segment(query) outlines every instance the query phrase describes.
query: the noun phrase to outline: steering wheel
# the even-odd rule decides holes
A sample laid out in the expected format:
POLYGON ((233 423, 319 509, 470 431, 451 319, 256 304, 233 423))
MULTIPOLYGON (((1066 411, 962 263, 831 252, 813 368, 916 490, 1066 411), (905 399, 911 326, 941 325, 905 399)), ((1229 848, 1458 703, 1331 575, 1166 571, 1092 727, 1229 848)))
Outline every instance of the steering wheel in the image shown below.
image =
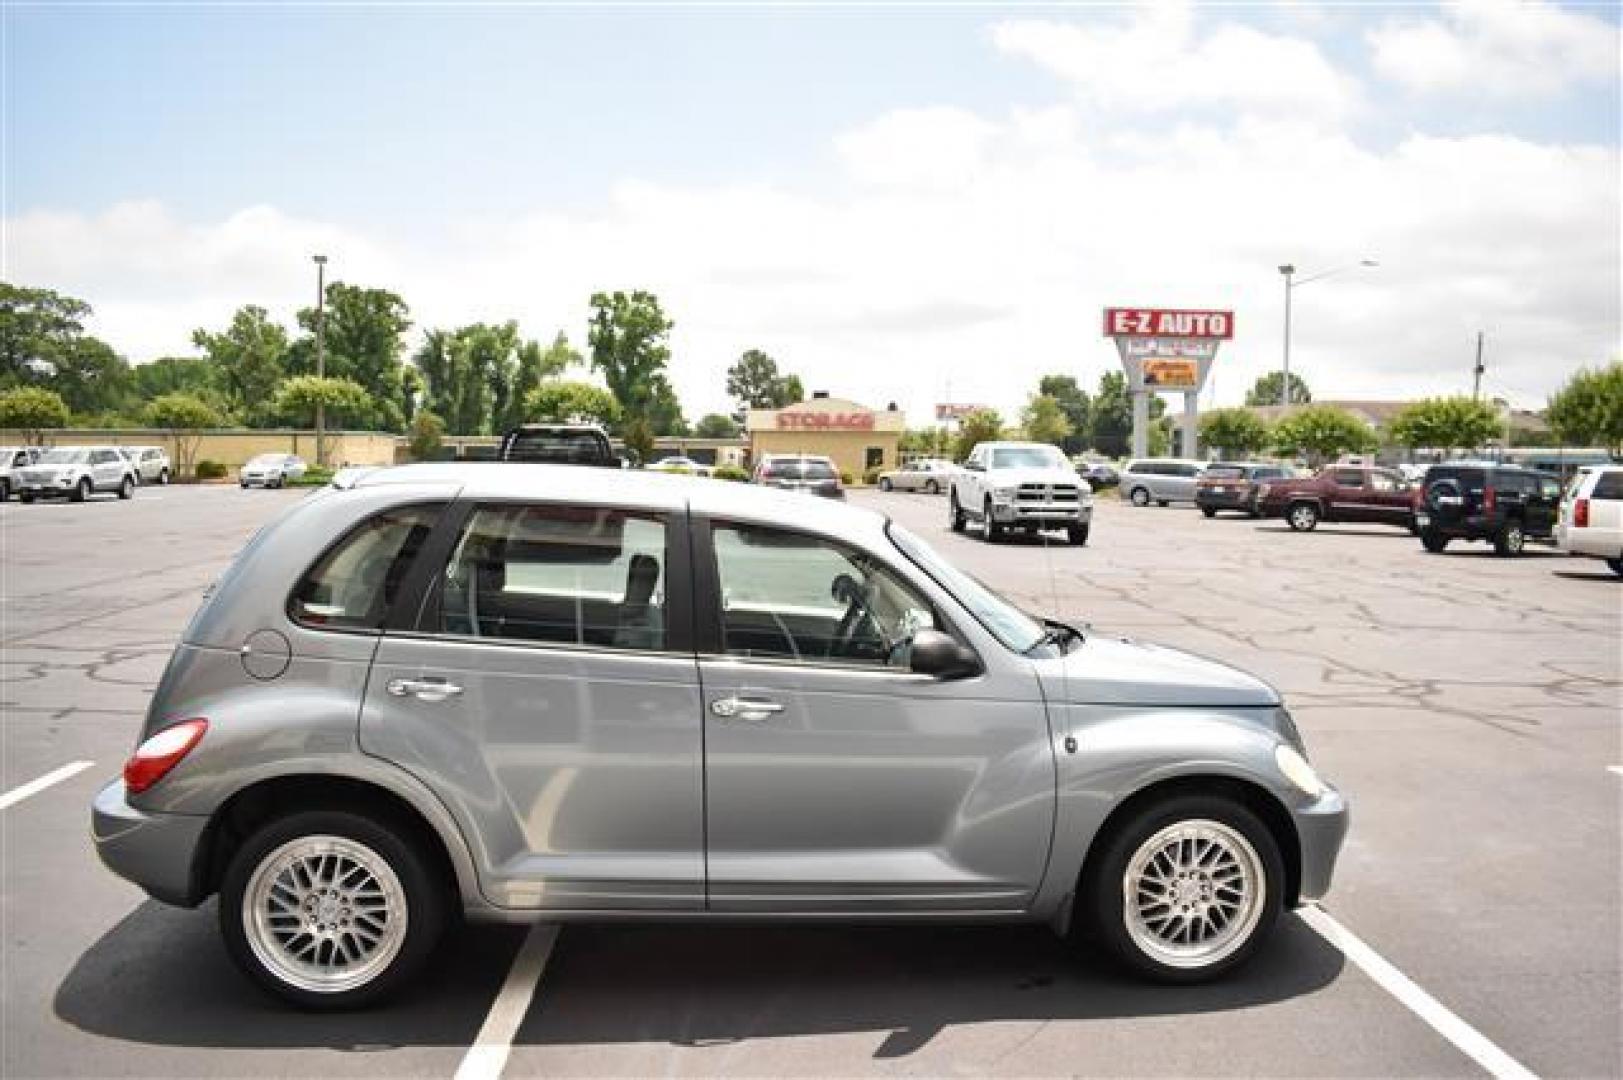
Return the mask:
POLYGON ((831 655, 850 656, 852 646, 858 635, 866 627, 875 627, 872 614, 867 606, 863 589, 850 574, 842 573, 834 578, 831 587, 833 597, 845 603, 847 608, 836 628, 831 646, 831 655))

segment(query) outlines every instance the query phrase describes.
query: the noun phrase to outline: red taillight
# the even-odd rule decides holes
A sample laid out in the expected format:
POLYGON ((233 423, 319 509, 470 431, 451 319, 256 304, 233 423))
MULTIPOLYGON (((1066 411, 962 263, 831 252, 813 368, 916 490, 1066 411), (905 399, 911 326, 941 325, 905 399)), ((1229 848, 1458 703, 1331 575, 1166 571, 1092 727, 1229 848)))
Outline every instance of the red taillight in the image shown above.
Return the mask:
POLYGON ((1490 486, 1485 486, 1483 490, 1482 505, 1482 509, 1484 513, 1490 513, 1494 511, 1496 504, 1496 489, 1490 486))
POLYGON ((207 719, 198 718, 181 722, 164 729, 145 740, 124 765, 123 776, 127 790, 133 794, 144 792, 168 774, 199 742, 207 730, 207 719))
POLYGON ((1578 498, 1574 505, 1573 526, 1579 528, 1586 528, 1589 524, 1589 498, 1578 498))

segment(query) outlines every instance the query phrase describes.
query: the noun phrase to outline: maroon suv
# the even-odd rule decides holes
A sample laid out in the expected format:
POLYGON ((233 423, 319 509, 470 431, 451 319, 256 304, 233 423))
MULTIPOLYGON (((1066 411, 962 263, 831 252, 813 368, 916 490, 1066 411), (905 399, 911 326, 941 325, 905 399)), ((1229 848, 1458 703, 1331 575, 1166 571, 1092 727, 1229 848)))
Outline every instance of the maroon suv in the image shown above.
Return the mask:
POLYGON ((1258 506, 1263 517, 1283 517, 1294 531, 1311 531, 1320 522, 1377 523, 1415 530, 1412 486, 1397 472, 1375 467, 1336 465, 1323 468, 1312 478, 1262 483, 1258 489, 1258 506))

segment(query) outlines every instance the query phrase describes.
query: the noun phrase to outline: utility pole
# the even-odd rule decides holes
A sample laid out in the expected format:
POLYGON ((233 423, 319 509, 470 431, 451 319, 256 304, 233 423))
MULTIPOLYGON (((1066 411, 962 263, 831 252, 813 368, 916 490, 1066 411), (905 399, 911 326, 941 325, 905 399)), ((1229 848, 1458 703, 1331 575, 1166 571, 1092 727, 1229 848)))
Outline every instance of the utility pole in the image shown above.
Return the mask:
MULTIPOLYGON (((318 304, 316 326, 316 374, 319 379, 324 377, 324 270, 327 259, 325 255, 317 254, 312 257, 318 269, 318 304)), ((318 395, 315 418, 317 466, 325 467, 326 461, 324 435, 324 403, 318 395)))
POLYGON ((1483 362, 1484 333, 1480 330, 1477 336, 1473 386, 1473 401, 1480 401, 1481 380, 1485 370, 1483 362))
POLYGON ((1280 265, 1279 270, 1284 277, 1285 287, 1283 366, 1283 374, 1281 394, 1281 405, 1288 409, 1291 403, 1290 366, 1291 325, 1294 264, 1280 265))

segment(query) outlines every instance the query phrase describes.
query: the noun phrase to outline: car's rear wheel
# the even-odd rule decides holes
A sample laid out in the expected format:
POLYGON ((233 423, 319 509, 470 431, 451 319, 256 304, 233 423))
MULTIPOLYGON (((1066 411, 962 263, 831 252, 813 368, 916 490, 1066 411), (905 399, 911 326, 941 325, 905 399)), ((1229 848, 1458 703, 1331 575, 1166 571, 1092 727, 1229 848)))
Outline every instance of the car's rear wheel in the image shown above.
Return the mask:
POLYGON ((880 477, 878 481, 878 486, 881 491, 888 492, 892 490, 892 481, 886 477, 880 477))
POLYGON ((1287 512, 1287 521, 1291 529, 1298 531, 1311 531, 1316 528, 1320 518, 1319 511, 1313 503, 1298 503, 1291 506, 1287 512))
POLYGON ((1135 487, 1130 493, 1130 500, 1133 505, 1140 508, 1147 507, 1152 499, 1147 489, 1140 487, 1135 487))
POLYGON ((161 470, 158 479, 159 486, 167 486, 170 482, 170 475, 169 470, 166 468, 161 470))
POLYGON ((1449 542, 1449 538, 1433 530, 1427 529, 1421 532, 1420 537, 1423 548, 1430 553, 1442 553, 1446 548, 1449 542))
POLYGON ((1615 559, 1609 559, 1605 560, 1610 569, 1619 576, 1623 576, 1623 558, 1617 558, 1615 559))
POLYGON ((1201 511, 1204 516, 1209 519, 1214 518, 1216 512, 1215 508, 1205 507, 1201 507, 1201 511))
POLYGON ((1070 543, 1075 546, 1086 546, 1090 532, 1090 525, 1085 523, 1068 526, 1068 538, 1070 543))
POLYGON ((414 841, 398 827, 349 811, 306 811, 277 820, 263 827, 241 846, 226 869, 220 892, 219 917, 228 951, 241 970, 270 992, 309 1009, 343 1009, 373 1002, 400 988, 428 958, 448 922, 447 891, 414 841))
POLYGON ((1256 815, 1239 803, 1218 796, 1186 795, 1151 804, 1111 831, 1089 868, 1078 898, 1083 905, 1074 929, 1093 937, 1109 955, 1135 973, 1163 982, 1192 983, 1213 978, 1249 960, 1266 937, 1283 906, 1284 864, 1276 839, 1256 815))
POLYGON ((121 482, 118 491, 118 497, 122 500, 128 500, 132 498, 135 490, 135 482, 130 476, 126 475, 121 482))
POLYGON ((1520 523, 1512 521, 1505 524, 1495 538, 1494 543, 1495 554, 1504 557, 1513 557, 1521 555, 1525 546, 1525 534, 1520 523))
POLYGON ((8 480, 0 478, 0 502, 4 502, 9 501, 11 494, 11 488, 8 480))
POLYGON ((32 504, 35 500, 35 496, 30 493, 23 493, 18 496, 21 504, 32 504))
POLYGON ((72 500, 76 502, 82 502, 86 501, 92 492, 92 484, 89 478, 82 478, 74 487, 72 496, 72 500))
POLYGON ((926 493, 933 496, 939 494, 939 485, 934 479, 926 480, 923 488, 926 493))

